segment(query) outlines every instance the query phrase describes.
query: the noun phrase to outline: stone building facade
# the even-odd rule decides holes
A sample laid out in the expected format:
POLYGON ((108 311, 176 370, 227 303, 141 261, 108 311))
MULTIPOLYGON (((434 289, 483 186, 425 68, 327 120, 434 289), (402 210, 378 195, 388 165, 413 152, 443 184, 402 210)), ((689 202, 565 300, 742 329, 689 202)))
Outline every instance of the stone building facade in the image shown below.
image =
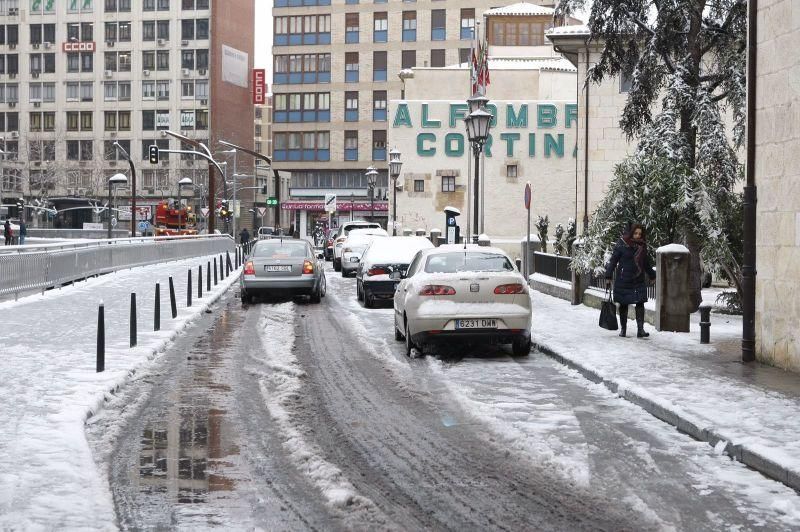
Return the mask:
POLYGON ((794 51, 800 49, 800 5, 794 0, 759 1, 758 19, 755 160, 757 195, 756 355, 761 361, 795 371, 800 371, 800 257, 800 59, 794 51))

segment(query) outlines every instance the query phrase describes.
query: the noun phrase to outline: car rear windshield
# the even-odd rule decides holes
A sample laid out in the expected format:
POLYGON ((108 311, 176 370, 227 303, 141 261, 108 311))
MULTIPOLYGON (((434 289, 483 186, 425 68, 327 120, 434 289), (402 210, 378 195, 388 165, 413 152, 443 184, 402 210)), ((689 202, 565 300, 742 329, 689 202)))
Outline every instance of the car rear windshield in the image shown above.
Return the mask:
POLYGON ((508 258, 502 255, 494 253, 460 252, 453 252, 449 253, 435 254, 428 257, 425 267, 425 272, 430 273, 451 273, 469 271, 483 271, 494 272, 513 271, 514 268, 508 258))
POLYGON ((258 258, 273 258, 277 259, 284 258, 302 258, 307 256, 307 250, 305 242, 291 242, 275 240, 271 241, 262 241, 257 244, 254 249, 252 255, 258 258))
POLYGON ((360 224, 347 227, 343 230, 344 235, 348 235, 350 231, 361 229, 376 229, 381 228, 380 224, 376 223, 370 223, 366 224, 360 224))
POLYGON ((274 231, 272 228, 262 227, 258 229, 259 234, 263 234, 270 235, 274 233, 274 231))

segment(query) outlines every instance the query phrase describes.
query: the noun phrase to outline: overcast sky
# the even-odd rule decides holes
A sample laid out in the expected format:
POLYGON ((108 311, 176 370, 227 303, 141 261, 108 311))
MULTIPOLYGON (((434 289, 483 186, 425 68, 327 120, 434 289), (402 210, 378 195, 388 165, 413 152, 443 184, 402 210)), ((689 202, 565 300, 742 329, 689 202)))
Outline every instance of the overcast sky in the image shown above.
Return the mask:
POLYGON ((271 19, 271 0, 256 0, 255 41, 255 53, 254 62, 256 68, 263 68, 267 69, 268 80, 271 79, 270 48, 272 28, 271 19))

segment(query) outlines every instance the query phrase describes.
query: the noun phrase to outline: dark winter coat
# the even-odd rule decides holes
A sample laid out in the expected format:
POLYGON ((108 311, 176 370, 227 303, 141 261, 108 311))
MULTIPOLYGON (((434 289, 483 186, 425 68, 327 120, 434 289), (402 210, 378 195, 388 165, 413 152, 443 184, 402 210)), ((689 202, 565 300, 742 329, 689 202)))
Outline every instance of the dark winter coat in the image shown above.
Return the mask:
POLYGON ((4 236, 5 238, 9 238, 13 235, 10 223, 7 219, 4 224, 4 236))
POLYGON ((19 236, 23 237, 27 235, 27 228, 25 223, 21 221, 19 227, 19 236))
POLYGON ((250 239, 250 235, 246 228, 240 233, 240 243, 244 244, 245 243, 249 242, 250 239))
POLYGON ((615 277, 614 288, 614 301, 621 304, 632 304, 643 303, 647 301, 647 277, 655 279, 656 273, 652 266, 645 244, 644 266, 639 273, 635 259, 637 246, 628 244, 621 238, 615 247, 611 258, 606 268, 606 278, 611 279, 615 277))

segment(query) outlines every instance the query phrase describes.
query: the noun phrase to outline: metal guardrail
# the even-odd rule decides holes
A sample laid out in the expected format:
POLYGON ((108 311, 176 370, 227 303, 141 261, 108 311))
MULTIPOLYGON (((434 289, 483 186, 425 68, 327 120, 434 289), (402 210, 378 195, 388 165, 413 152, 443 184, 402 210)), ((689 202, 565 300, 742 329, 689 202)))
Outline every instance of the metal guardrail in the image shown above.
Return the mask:
POLYGON ((571 282, 572 278, 572 273, 570 269, 571 258, 567 256, 562 256, 538 252, 534 252, 534 260, 533 270, 534 272, 558 279, 567 282, 571 282))
MULTIPOLYGON (((604 275, 597 276, 593 272, 589 277, 589 286, 603 291, 605 290, 605 284, 606 280, 604 275)), ((647 284, 647 291, 648 299, 655 300, 656 298, 656 286, 647 284)))
POLYGON ((71 244, 53 244, 38 246, 16 246, 0 247, 0 295, 13 294, 56 287, 73 281, 122 269, 232 251, 236 248, 233 239, 227 235, 203 235, 201 236, 153 237, 101 240, 71 244))

